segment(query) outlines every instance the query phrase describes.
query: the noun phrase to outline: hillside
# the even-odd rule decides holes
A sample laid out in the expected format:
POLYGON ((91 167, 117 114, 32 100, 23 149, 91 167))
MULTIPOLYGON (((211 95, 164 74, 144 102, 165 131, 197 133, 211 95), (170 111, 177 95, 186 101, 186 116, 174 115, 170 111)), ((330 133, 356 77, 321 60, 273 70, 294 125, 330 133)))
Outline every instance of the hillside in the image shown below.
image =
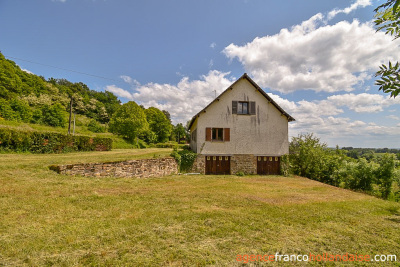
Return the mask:
POLYGON ((120 106, 120 102, 116 96, 108 91, 102 92, 91 90, 83 83, 73 83, 63 79, 57 79, 51 78, 47 80, 43 77, 28 73, 24 71, 14 62, 7 59, 0 53, 0 118, 10 121, 39 124, 57 127, 67 127, 69 109, 71 98, 73 98, 73 111, 82 117, 88 118, 84 123, 93 130, 97 127, 97 131, 105 131, 101 128, 101 124, 108 123, 111 116, 116 110, 120 106), (93 127, 90 127, 89 122, 93 127))

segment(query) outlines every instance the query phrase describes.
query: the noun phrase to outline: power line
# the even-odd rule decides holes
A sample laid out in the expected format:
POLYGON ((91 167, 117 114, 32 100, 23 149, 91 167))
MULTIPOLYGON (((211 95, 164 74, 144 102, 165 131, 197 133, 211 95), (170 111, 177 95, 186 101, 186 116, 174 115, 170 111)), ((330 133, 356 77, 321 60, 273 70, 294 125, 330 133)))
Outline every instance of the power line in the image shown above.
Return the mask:
POLYGON ((15 57, 3 55, 9 58, 15 59, 18 60, 35 64, 44 66, 58 69, 62 70, 76 73, 88 76, 99 78, 103 79, 108 80, 119 82, 119 81, 114 79, 92 74, 82 72, 69 69, 59 67, 46 64, 44 64, 28 60, 15 57))

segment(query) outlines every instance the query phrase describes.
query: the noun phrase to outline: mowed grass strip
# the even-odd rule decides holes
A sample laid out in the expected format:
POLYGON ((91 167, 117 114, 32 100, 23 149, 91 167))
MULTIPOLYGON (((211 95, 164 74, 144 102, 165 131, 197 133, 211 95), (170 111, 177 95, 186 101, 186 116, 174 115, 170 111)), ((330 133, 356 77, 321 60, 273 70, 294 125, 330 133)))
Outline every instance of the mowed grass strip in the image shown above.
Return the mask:
MULTIPOLYGON (((94 162, 90 159, 111 161, 99 152, 84 153, 56 155, 35 155, 1 154, 0 160, 0 265, 59 265, 69 266, 106 265, 157 266, 161 265, 184 266, 202 266, 207 265, 226 266, 239 265, 235 260, 238 254, 320 254, 324 253, 341 254, 349 253, 366 254, 396 254, 400 259, 400 204, 329 186, 300 177, 258 176, 228 176, 178 175, 161 178, 138 179, 134 178, 88 178, 59 175, 47 169, 47 165, 56 163, 67 164, 69 160, 77 162, 94 162)), ((156 151, 140 154, 146 150, 134 151, 114 151, 112 157, 123 159, 133 154, 151 156, 156 151)))

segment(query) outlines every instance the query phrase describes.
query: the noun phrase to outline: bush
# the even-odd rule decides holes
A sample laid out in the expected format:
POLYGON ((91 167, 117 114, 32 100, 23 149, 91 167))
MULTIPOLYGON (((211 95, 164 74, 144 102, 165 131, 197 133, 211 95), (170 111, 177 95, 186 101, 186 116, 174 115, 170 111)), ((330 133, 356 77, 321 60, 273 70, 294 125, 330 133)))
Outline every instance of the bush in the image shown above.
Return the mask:
POLYGON ((50 132, 39 132, 21 131, 5 128, 0 128, 0 150, 8 152, 20 152, 43 153, 59 153, 75 151, 109 151, 112 147, 112 139, 108 138, 104 138, 84 136, 74 136, 50 132))
POLYGON ((42 108, 42 122, 46 125, 57 127, 57 126, 64 127, 66 122, 65 120, 65 116, 64 116, 66 113, 62 105, 58 103, 50 106, 46 105, 42 108))
POLYGON ((89 130, 96 133, 102 133, 106 132, 105 127, 103 126, 95 120, 93 119, 92 119, 87 126, 88 130, 89 130))
POLYGON ((196 153, 192 151, 187 149, 184 149, 178 152, 180 154, 181 158, 180 171, 183 172, 187 172, 191 170, 194 162, 197 156, 197 154, 196 153))
POLYGON ((380 160, 380 166, 377 168, 376 173, 376 180, 377 184, 379 187, 379 191, 383 199, 388 199, 391 193, 392 187, 393 182, 395 177, 395 165, 394 158, 395 158, 394 154, 390 154, 386 153, 380 160))

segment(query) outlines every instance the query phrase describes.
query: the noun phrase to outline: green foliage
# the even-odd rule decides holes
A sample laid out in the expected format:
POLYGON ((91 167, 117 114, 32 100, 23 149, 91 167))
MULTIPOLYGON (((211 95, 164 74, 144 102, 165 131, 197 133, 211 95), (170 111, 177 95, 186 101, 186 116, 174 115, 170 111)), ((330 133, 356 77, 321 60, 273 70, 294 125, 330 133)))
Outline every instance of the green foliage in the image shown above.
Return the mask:
POLYGON ((361 190, 367 192, 371 192, 373 188, 373 184, 375 180, 375 166, 367 161, 366 159, 362 158, 358 160, 358 163, 353 165, 353 168, 348 169, 348 175, 351 176, 347 180, 347 187, 354 190, 361 190))
POLYGON ((121 106, 115 113, 112 117, 109 124, 109 130, 113 133, 119 134, 124 137, 133 142, 135 138, 139 136, 140 133, 148 129, 148 125, 145 114, 142 108, 133 101, 129 101, 121 106))
POLYGON ((90 131, 97 133, 102 133, 106 132, 106 130, 104 126, 103 126, 95 120, 93 119, 92 119, 87 126, 90 131))
POLYGON ((57 126, 64 127, 66 122, 65 118, 66 114, 66 112, 62 105, 58 103, 57 103, 50 106, 45 105, 42 109, 42 123, 43 123, 50 126, 57 127, 57 126))
POLYGON ((289 155, 282 155, 280 165, 281 175, 286 176, 286 177, 290 175, 291 170, 290 163, 290 159, 289 155))
POLYGON ((380 76, 381 80, 376 80, 375 84, 379 86, 379 90, 381 90, 385 93, 390 93, 391 97, 396 97, 400 92, 400 66, 398 61, 396 64, 392 64, 390 61, 387 67, 384 63, 380 67, 380 71, 376 72, 375 76, 380 76))
POLYGON ((148 121, 150 130, 155 133, 155 134, 157 138, 157 142, 161 142, 160 143, 168 141, 170 134, 171 136, 172 126, 169 120, 165 114, 160 110, 154 107, 151 107, 147 109, 146 108, 145 112, 147 120, 148 121))
POLYGON ((174 127, 172 132, 172 136, 175 138, 173 139, 179 143, 180 143, 181 140, 187 140, 188 138, 188 133, 186 129, 182 124, 183 123, 179 123, 175 126, 174 127))
POLYGON ((180 151, 178 151, 178 146, 175 146, 171 155, 176 161, 179 167, 180 172, 189 172, 192 168, 194 162, 197 156, 197 154, 186 147, 184 147, 184 149, 180 151))
POLYGON ((11 106, 8 101, 7 101, 4 99, 0 99, 0 117, 7 120, 13 121, 17 121, 19 116, 18 115, 11 107, 11 106))
POLYGON ((395 177, 395 156, 392 154, 386 154, 381 158, 380 162, 380 166, 377 168, 376 173, 377 181, 376 181, 379 187, 379 191, 381 195, 382 198, 387 199, 388 199, 392 189, 392 185, 395 177))
POLYGON ((321 173, 322 167, 324 163, 324 158, 327 145, 320 143, 320 139, 316 137, 312 134, 302 134, 297 137, 293 137, 289 147, 290 153, 290 161, 293 167, 292 168, 293 173, 302 176, 310 178, 315 180, 319 180, 321 173))
POLYGON ((10 101, 10 105, 13 110, 14 110, 17 115, 18 113, 18 120, 22 121, 23 122, 30 122, 33 116, 33 113, 31 108, 24 102, 17 99, 14 99, 10 101))
POLYGON ((197 156, 198 155, 194 152, 188 149, 184 149, 178 152, 180 155, 181 156, 180 169, 181 172, 189 172, 192 168, 194 162, 197 156))
POLYGON ((112 139, 106 138, 83 136, 74 136, 62 134, 60 133, 46 132, 20 131, 6 128, 0 128, 0 150, 8 152, 12 151, 17 152, 46 153, 58 153, 76 151, 107 151, 112 149, 112 139))
MULTIPOLYGON (((319 139, 311 134, 306 134, 293 138, 290 144, 290 153, 289 157, 290 163, 289 168, 284 156, 281 161, 281 167, 283 174, 288 173, 291 171, 296 174, 336 186, 340 186, 354 190, 358 190, 372 194, 378 195, 387 200, 392 195, 395 200, 397 192, 392 194, 392 185, 396 178, 395 163, 395 155, 386 153, 381 157, 377 159, 374 157, 368 160, 369 149, 365 150, 364 156, 356 160, 349 158, 345 155, 347 151, 338 148, 335 150, 327 148, 325 144, 321 144, 319 139), (378 188, 378 192, 374 192, 374 188, 378 188), (379 161, 376 164, 375 160, 379 161)), ((384 150, 390 151, 388 148, 384 150)))
MULTIPOLYGON (((377 31, 383 31, 387 34, 393 36, 396 40, 400 35, 400 7, 399 9, 400 0, 388 0, 387 2, 379 6, 375 10, 376 14, 376 18, 374 22, 377 27, 377 31)), ((393 64, 389 61, 388 66, 382 64, 378 73, 377 71, 375 76, 380 76, 381 79, 376 81, 376 85, 379 85, 379 89, 386 93, 390 93, 391 97, 396 97, 400 92, 400 86, 399 63, 393 64)))

